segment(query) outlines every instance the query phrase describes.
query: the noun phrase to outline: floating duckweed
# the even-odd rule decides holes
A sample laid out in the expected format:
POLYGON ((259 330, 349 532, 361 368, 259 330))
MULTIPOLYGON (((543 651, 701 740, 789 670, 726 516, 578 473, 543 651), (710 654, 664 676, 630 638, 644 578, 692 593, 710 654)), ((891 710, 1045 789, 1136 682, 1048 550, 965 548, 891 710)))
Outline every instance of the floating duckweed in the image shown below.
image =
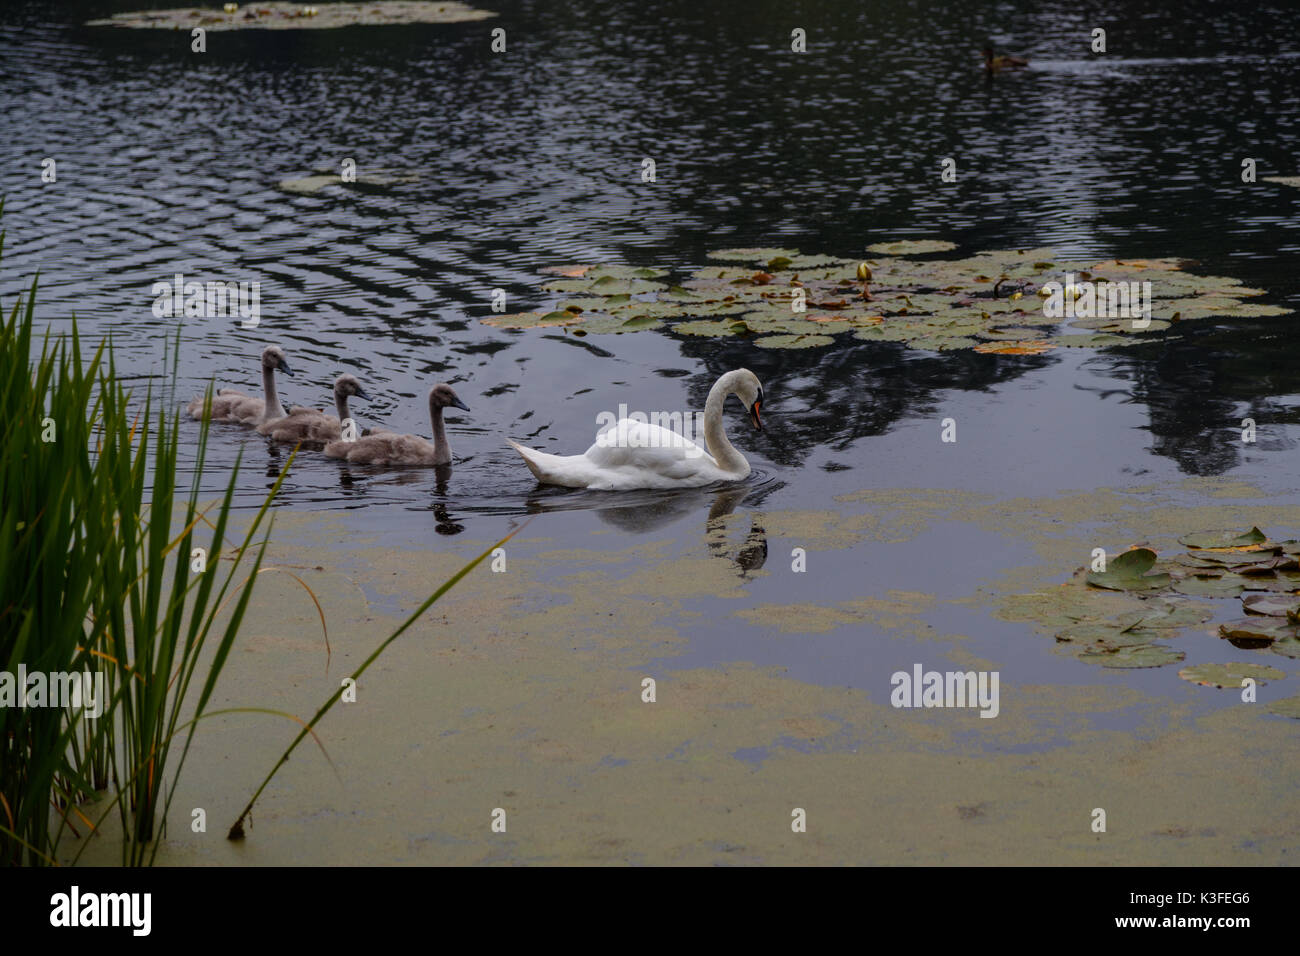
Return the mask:
POLYGON ((1300 719, 1300 696, 1297 696, 1271 702, 1267 704, 1267 709, 1270 713, 1281 716, 1288 717, 1295 719, 1300 719))

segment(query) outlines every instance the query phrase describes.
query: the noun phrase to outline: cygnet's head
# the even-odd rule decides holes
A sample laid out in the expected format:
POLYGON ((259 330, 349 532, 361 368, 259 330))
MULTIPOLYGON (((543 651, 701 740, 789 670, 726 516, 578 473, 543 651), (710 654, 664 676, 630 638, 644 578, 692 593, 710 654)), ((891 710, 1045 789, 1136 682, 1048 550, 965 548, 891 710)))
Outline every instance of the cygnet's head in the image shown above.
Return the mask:
POLYGON ((438 383, 430 390, 429 401, 431 409, 436 408, 454 407, 466 411, 470 411, 469 407, 460 400, 453 389, 445 383, 438 383))
POLYGON ((279 347, 274 345, 269 345, 262 352, 262 364, 265 369, 278 370, 290 375, 293 374, 287 362, 284 351, 279 347))
POLYGON ((368 401, 370 397, 366 392, 357 378, 351 374, 345 373, 337 377, 334 388, 335 395, 342 397, 357 397, 368 401))

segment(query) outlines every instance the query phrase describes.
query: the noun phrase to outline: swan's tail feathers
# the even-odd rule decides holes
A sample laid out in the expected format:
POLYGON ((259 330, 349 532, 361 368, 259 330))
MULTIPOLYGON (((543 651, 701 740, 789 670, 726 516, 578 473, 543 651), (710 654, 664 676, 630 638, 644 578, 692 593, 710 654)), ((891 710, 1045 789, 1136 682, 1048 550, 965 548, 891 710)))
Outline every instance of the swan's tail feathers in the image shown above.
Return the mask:
POLYGON ((555 457, 521 445, 508 438, 507 442, 520 454, 529 469, 538 480, 544 480, 544 475, 542 470, 544 459, 555 457))

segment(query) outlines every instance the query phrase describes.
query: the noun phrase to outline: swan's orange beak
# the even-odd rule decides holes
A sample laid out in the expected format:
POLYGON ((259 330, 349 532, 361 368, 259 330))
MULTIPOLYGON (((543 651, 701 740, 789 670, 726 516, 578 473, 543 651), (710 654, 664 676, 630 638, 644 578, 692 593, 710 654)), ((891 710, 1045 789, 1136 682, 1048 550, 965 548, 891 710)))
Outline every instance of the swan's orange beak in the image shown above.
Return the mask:
POLYGON ((761 431, 762 427, 760 416, 760 410, 761 400, 756 399, 750 407, 750 416, 755 428, 761 431))

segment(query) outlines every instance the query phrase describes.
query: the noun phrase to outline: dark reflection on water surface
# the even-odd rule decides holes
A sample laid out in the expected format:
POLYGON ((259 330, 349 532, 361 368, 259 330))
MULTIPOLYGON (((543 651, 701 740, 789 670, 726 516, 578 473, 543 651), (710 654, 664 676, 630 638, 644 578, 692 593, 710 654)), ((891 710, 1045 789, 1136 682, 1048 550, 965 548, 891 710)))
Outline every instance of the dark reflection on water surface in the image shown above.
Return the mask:
MULTIPOLYGON (((1039 462, 1085 455, 1075 474, 1097 483, 1143 474, 1296 473, 1296 337, 1292 319, 1193 325, 1153 347, 1025 357, 922 353, 868 342, 809 352, 765 352, 739 340, 681 339, 659 332, 587 337, 483 328, 492 289, 506 289, 512 310, 550 306, 537 269, 556 263, 606 261, 691 269, 717 246, 779 245, 854 257, 870 242, 902 237, 950 238, 962 250, 1051 245, 1082 256, 1187 256, 1204 273, 1235 276, 1292 306, 1299 302, 1300 190, 1240 180, 1241 158, 1256 158, 1261 176, 1298 174, 1300 28, 1288 5, 1181 4, 1171 13, 1134 12, 1128 4, 977 5, 969 11, 941 2, 810 5, 763 3, 483 3, 503 16, 484 24, 273 35, 212 35, 202 57, 175 35, 84 29, 82 20, 138 5, 128 2, 9 3, 0 14, 0 160, 7 171, 3 294, 7 302, 40 269, 42 318, 58 325, 75 312, 84 334, 113 333, 125 374, 156 377, 173 323, 152 316, 150 286, 173 275, 261 281, 263 321, 254 331, 220 320, 191 319, 182 327, 181 388, 196 392, 208 380, 254 390, 256 353, 268 340, 282 344, 301 373, 283 386, 289 403, 324 405, 334 375, 352 370, 376 399, 357 412, 363 423, 428 434, 420 397, 432 381, 450 381, 475 411, 449 419, 458 460, 453 475, 355 470, 304 452, 283 492, 289 506, 430 510, 440 534, 458 534, 472 516, 579 507, 628 532, 672 516, 669 501, 642 508, 596 496, 538 489, 502 440, 505 434, 554 452, 584 451, 604 409, 698 409, 718 373, 747 365, 766 382, 770 428, 755 436, 733 404, 727 427, 759 471, 749 490, 777 508, 867 485, 996 486, 1009 464, 995 444, 943 471, 881 439, 917 421, 951 415, 964 424, 992 415, 1011 432, 1027 412, 1078 422, 1080 406, 1095 402, 1095 428, 1146 429, 1146 442, 1081 441, 1078 427, 1040 428, 1012 454, 1039 462), (336 167, 341 160, 418 173, 416 183, 303 197, 279 190, 277 182, 336 167), (987 82, 976 53, 985 40, 1031 57, 1031 69, 987 82), (488 53, 487 31, 500 24, 511 38, 506 56, 488 53), (1093 56, 1087 42, 1094 24, 1107 27, 1110 54, 1093 56), (1257 445, 1231 440, 1242 417, 1258 421, 1257 445), (57 158, 58 184, 40 184, 40 160, 57 158), (809 53, 790 53, 790 30, 807 30, 809 53), (956 158, 958 182, 939 183, 942 158, 956 158), (657 183, 640 182, 642 158, 656 159, 657 183)), ((254 502, 286 455, 255 436, 221 429, 210 453, 229 464, 241 447, 253 467, 240 500, 254 502)), ((1031 491, 1051 494, 1065 479, 1051 469, 1021 468, 1031 491)))

